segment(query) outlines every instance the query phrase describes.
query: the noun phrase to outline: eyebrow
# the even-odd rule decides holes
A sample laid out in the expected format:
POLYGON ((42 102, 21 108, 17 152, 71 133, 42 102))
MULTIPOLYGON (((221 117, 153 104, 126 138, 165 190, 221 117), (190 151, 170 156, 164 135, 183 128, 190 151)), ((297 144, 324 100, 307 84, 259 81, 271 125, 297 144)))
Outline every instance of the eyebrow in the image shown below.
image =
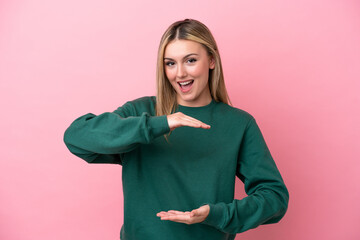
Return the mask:
MULTIPOLYGON (((199 55, 195 53, 192 53, 188 54, 182 58, 184 59, 192 55, 197 55, 197 56, 199 55)), ((164 58, 164 60, 173 60, 175 59, 169 58, 164 58)))

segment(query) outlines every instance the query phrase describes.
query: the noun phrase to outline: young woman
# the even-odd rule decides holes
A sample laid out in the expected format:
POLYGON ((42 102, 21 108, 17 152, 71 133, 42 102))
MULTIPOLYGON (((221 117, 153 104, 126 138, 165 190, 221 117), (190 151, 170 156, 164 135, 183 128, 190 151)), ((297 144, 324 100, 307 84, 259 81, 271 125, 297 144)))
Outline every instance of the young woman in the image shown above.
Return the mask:
POLYGON ((124 240, 201 239, 211 240, 234 239, 236 234, 261 225, 278 222, 284 215, 287 209, 289 196, 281 176, 273 160, 258 126, 255 120, 249 113, 229 105, 229 99, 226 91, 219 52, 215 40, 207 27, 198 21, 188 19, 171 24, 162 37, 158 53, 157 72, 157 95, 135 99, 126 103, 113 112, 107 112, 97 116, 90 113, 76 119, 66 131, 64 137, 65 144, 71 152, 89 163, 113 163, 122 165, 122 177, 124 200, 124 223, 121 229, 120 238, 124 240), (235 176, 243 182, 248 196, 240 200, 234 198, 235 176))

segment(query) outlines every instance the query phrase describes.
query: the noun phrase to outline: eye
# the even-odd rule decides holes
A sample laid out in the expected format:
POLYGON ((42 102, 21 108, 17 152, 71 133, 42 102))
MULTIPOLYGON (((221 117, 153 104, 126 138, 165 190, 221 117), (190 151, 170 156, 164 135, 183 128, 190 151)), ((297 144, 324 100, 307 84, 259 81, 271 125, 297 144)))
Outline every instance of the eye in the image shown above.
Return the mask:
POLYGON ((189 63, 195 63, 197 60, 198 59, 192 58, 191 58, 186 61, 189 63))
POLYGON ((168 61, 164 63, 166 64, 164 65, 168 66, 172 66, 176 63, 172 61, 168 61))

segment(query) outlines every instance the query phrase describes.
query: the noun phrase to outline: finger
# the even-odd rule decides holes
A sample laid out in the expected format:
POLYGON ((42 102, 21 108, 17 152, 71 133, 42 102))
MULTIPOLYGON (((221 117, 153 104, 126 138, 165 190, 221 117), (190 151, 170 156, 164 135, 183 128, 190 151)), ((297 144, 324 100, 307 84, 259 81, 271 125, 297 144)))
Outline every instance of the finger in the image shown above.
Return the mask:
POLYGON ((166 213, 158 213, 157 216, 162 217, 162 216, 166 216, 175 215, 173 213, 169 213, 165 212, 166 213))
POLYGON ((199 120, 195 118, 191 117, 187 115, 184 115, 182 116, 183 118, 196 123, 199 123, 207 125, 208 124, 206 124, 199 120))
POLYGON ((164 211, 160 211, 162 212, 158 212, 157 215, 159 214, 162 215, 162 214, 166 214, 166 212, 164 211))
POLYGON ((182 213, 168 212, 167 212, 167 216, 180 215, 184 214, 182 213))
POLYGON ((195 118, 185 114, 181 112, 179 112, 179 115, 177 117, 180 119, 189 119, 189 120, 201 122, 201 121, 195 118))
POLYGON ((191 122, 188 124, 186 125, 192 127, 196 128, 200 128, 207 129, 211 128, 211 126, 204 123, 198 122, 191 122))
POLYGON ((197 210, 193 210, 192 212, 191 210, 190 217, 198 216, 196 215, 198 215, 198 211, 197 210))
POLYGON ((167 215, 165 214, 167 213, 161 212, 156 214, 158 217, 163 216, 167 215))
POLYGON ((185 212, 178 211, 174 210, 170 210, 167 212, 172 213, 181 214, 185 214, 185 212))
POLYGON ((202 128, 209 129, 211 126, 204 123, 198 120, 194 119, 189 119, 185 118, 187 119, 183 119, 182 123, 187 126, 198 128, 202 128))
POLYGON ((183 212, 175 211, 168 211, 170 212, 166 212, 157 214, 157 216, 161 217, 162 216, 170 216, 177 215, 181 215, 185 214, 183 212))
POLYGON ((180 213, 170 212, 163 212, 165 211, 157 213, 157 216, 168 216, 177 214, 181 214, 180 213))
POLYGON ((188 214, 181 214, 177 215, 172 215, 161 217, 161 220, 168 220, 178 222, 187 223, 189 221, 190 217, 188 214))
POLYGON ((184 114, 182 112, 178 112, 167 116, 170 129, 173 130, 176 128, 184 126, 188 126, 198 128, 210 129, 210 125, 208 125, 194 118, 184 114))

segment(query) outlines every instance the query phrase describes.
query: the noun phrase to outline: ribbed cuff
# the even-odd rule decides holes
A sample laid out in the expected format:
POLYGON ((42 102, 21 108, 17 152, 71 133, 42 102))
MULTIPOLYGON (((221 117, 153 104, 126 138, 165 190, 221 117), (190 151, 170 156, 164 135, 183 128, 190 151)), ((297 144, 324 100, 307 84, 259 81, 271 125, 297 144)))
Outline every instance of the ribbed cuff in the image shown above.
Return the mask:
POLYGON ((167 119, 167 116, 165 115, 161 115, 163 116, 150 116, 148 122, 152 136, 155 138, 165 134, 169 132, 170 130, 167 119))
POLYGON ((220 223, 222 218, 223 208, 221 205, 222 204, 215 204, 207 203, 202 205, 209 205, 210 209, 209 214, 206 219, 202 222, 201 223, 212 226, 218 228, 220 227, 220 223))

